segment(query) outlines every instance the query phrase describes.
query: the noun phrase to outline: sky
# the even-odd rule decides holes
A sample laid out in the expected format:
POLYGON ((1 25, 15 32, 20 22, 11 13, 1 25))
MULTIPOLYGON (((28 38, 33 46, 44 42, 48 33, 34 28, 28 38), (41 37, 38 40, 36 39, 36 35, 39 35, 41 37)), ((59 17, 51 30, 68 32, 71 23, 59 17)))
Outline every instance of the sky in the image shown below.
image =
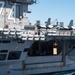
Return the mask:
POLYGON ((59 22, 64 22, 66 26, 67 25, 68 25, 70 20, 73 19, 71 20, 75 20, 75 0, 37 0, 37 4, 32 4, 34 5, 29 6, 29 9, 33 10, 31 11, 33 12, 29 14, 29 21, 33 24, 37 21, 35 20, 40 20, 42 24, 43 23, 46 21, 47 21, 48 18, 51 18, 51 21, 55 21, 53 20, 58 19, 59 22))

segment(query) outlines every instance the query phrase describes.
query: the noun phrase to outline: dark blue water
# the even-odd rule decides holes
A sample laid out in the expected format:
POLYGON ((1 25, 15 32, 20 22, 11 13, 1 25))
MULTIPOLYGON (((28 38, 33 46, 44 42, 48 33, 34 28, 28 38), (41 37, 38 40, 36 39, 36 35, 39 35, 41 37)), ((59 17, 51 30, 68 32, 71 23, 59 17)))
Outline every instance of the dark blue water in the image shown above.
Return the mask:
POLYGON ((48 74, 46 75, 75 75, 75 72, 58 72, 60 73, 48 74))
POLYGON ((75 75, 75 72, 62 72, 53 74, 51 75, 75 75))
MULTIPOLYGON (((65 71, 67 72, 63 72, 53 73, 49 73, 47 74, 48 73, 44 74, 34 74, 37 75, 75 75, 75 71, 65 71)), ((18 72, 14 71, 7 74, 2 73, 4 72, 0 73, 0 75, 26 75, 25 73, 23 74, 21 73, 23 72, 18 72)))
POLYGON ((38 75, 75 75, 75 71, 65 71, 67 72, 62 72, 54 73, 42 74, 35 74, 38 75))

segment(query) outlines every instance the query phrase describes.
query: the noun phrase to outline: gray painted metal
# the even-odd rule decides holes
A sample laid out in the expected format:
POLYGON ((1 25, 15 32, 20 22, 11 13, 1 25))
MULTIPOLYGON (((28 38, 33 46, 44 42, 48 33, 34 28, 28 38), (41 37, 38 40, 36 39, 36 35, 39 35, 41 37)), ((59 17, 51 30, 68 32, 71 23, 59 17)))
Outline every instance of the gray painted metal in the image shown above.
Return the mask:
MULTIPOLYGON (((25 25, 29 25, 28 20, 28 14, 29 10, 28 9, 28 5, 30 5, 36 2, 36 0, 0 0, 0 42, 1 40, 0 46, 0 50, 8 50, 8 52, 7 53, 3 53, 7 55, 5 60, 3 61, 0 60, 0 74, 4 74, 2 73, 6 74, 4 75, 9 74, 9 75, 13 74, 14 70, 18 75, 24 74, 26 75, 31 74, 35 74, 44 73, 55 72, 67 70, 71 70, 75 69, 75 60, 74 55, 75 57, 75 52, 74 50, 70 52, 70 53, 66 55, 66 53, 68 53, 73 48, 75 43, 74 44, 75 40, 75 35, 72 35, 71 32, 75 32, 75 30, 63 30, 55 28, 53 28, 53 26, 50 28, 49 29, 45 28, 45 29, 41 27, 42 28, 38 30, 36 26, 35 29, 26 29, 26 30, 24 29, 25 25), (51 40, 55 40, 54 39, 62 40, 61 44, 62 42, 63 44, 63 48, 60 54, 56 56, 41 56, 31 57, 27 55, 28 51, 23 52, 25 48, 30 48, 34 42, 34 41, 38 41, 38 40, 42 41, 46 41, 46 42, 51 40), (8 60, 8 56, 11 51, 21 51, 21 54, 20 59, 16 60, 8 60), (10 43, 2 43, 3 40, 10 40, 10 43), (22 43, 19 43, 17 42, 21 40, 26 42, 22 43), (40 31, 40 35, 38 35, 38 31, 40 31), (18 35, 18 36, 15 35, 19 34, 18 35), (69 47, 70 45, 71 47, 71 48, 69 47), (5 32, 7 33, 4 33, 5 32), (22 36, 19 36, 20 35, 22 36)), ((50 23, 50 19, 48 19, 47 27, 48 27, 50 23)), ((34 27, 30 27, 28 28, 32 28, 34 27)), ((0 53, 0 54, 4 54, 2 53, 0 53)))

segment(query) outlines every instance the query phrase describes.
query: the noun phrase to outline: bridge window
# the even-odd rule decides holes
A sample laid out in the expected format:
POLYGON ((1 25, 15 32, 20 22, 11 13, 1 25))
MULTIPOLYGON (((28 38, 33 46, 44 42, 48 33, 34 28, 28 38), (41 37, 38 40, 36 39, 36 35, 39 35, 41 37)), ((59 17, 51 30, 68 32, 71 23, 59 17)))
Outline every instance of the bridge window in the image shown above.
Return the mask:
POLYGON ((0 54, 0 61, 3 60, 5 60, 7 55, 8 54, 0 54))
POLYGON ((21 51, 11 51, 8 56, 8 60, 14 60, 19 59, 21 55, 21 51))
POLYGON ((2 42, 0 39, 0 44, 2 42))
POLYGON ((3 40, 2 43, 10 43, 10 40, 3 40))
POLYGON ((7 53, 9 51, 7 50, 0 50, 0 53, 7 53))
POLYGON ((75 49, 75 45, 73 45, 72 48, 75 49))
POLYGON ((0 7, 2 7, 2 4, 0 2, 0 7))

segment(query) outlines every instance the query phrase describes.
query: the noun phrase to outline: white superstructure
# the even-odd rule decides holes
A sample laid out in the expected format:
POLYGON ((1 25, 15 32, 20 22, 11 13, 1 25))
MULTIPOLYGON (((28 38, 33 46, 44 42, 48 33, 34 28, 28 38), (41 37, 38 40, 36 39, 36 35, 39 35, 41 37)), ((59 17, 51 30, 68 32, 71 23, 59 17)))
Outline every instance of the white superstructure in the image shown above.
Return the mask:
POLYGON ((21 75, 38 74, 46 73, 57 72, 62 71, 75 70, 75 35, 75 29, 73 25, 73 20, 71 20, 68 27, 64 27, 63 24, 63 22, 58 23, 56 19, 52 24, 50 21, 51 20, 49 17, 48 21, 45 22, 45 24, 41 24, 40 21, 37 21, 35 25, 29 25, 28 20, 28 13, 32 12, 28 9, 28 5, 32 5, 32 4, 36 3, 36 0, 0 0, 0 75, 7 75, 5 74, 12 75, 14 72, 14 75, 21 75))

